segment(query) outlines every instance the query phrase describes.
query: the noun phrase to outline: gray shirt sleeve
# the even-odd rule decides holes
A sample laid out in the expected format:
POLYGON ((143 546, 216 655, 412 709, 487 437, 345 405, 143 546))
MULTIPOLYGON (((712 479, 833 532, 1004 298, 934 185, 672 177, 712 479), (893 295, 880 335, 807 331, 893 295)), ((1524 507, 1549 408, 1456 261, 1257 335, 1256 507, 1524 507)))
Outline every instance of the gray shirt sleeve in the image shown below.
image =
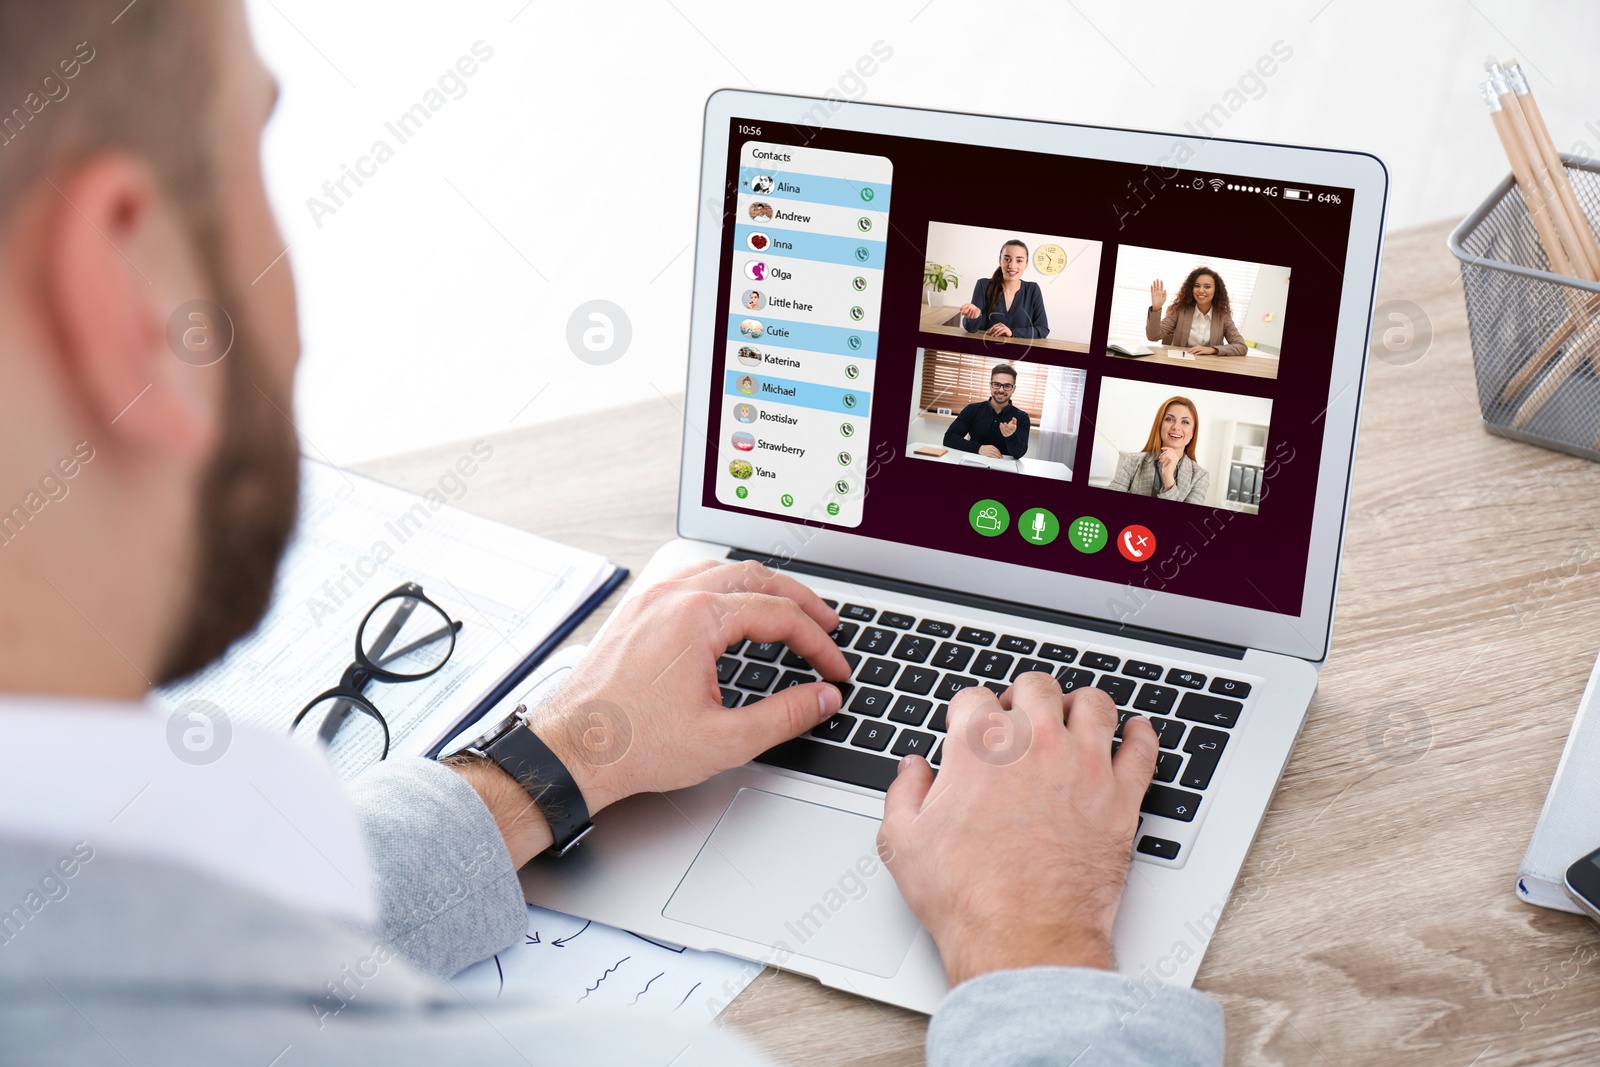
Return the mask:
POLYGON ((926 1050, 929 1067, 983 1064, 992 1067, 1065 1067, 1092 1050, 1083 1062, 1114 1063, 1128 1067, 1182 1067, 1223 1064, 1224 1049, 1223 1014, 1218 1004, 1198 991, 1165 985, 1156 980, 1089 968, 1041 967, 988 973, 963 983, 951 992, 929 1025, 926 1050))
POLYGON ((526 933, 528 919, 523 895, 501 834, 481 798, 459 774, 429 759, 409 758, 383 761, 354 780, 350 792, 371 860, 381 916, 374 934, 422 971, 443 979, 508 947, 526 933))
MULTIPOLYGON (((430 760, 414 758, 383 761, 357 778, 350 790, 371 858, 381 910, 376 935, 424 972, 444 978, 513 944, 528 928, 522 892, 500 833, 483 802, 460 775, 430 760)), ((1109 972, 1079 968, 1049 967, 997 972, 968 981, 952 992, 930 1023, 926 1045, 929 1065, 1067 1065, 1092 1044, 1132 1067, 1222 1063, 1223 1023, 1220 1008, 1204 994, 1109 972)))

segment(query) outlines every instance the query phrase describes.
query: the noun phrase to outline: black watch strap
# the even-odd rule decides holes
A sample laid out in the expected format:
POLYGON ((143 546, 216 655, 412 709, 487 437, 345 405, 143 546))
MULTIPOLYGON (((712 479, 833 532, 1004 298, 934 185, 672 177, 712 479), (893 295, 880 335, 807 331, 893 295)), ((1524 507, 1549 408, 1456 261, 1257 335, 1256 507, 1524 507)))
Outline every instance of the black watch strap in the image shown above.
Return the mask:
POLYGON ((548 851, 558 856, 563 855, 588 833, 592 826, 588 809, 576 782, 566 767, 519 716, 509 727, 483 749, 483 754, 496 763, 523 786, 548 821, 553 837, 553 844, 548 851))

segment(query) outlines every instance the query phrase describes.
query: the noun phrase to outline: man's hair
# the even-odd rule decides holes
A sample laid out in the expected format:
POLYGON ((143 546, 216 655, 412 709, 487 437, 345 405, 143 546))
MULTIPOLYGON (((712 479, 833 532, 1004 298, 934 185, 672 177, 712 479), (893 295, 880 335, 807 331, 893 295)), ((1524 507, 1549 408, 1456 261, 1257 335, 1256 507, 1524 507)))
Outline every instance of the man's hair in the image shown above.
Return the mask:
MULTIPOLYGON (((235 336, 227 364, 220 440, 200 479, 196 506, 197 550, 190 573, 171 575, 186 586, 186 608, 165 648, 155 684, 168 683, 205 667, 257 624, 267 608, 279 558, 295 524, 298 462, 295 432, 282 413, 290 397, 273 398, 259 387, 270 359, 258 325, 244 314, 248 304, 227 270, 223 210, 221 78, 226 10, 212 0, 112 0, 0 0, 0 233, 7 231, 27 198, 67 196, 63 180, 96 156, 121 153, 149 168, 166 209, 185 231, 212 296, 232 312, 235 336)), ((255 117, 227 116, 229 121, 255 121, 255 117)))
POLYGON ((147 163, 193 238, 214 237, 219 213, 213 144, 218 132, 213 107, 219 62, 219 21, 217 5, 200 0, 139 0, 118 12, 119 5, 57 0, 0 0, 0 230, 7 229, 20 197, 43 179, 53 182, 96 153, 121 150, 147 163))
POLYGON ((1000 364, 993 368, 991 372, 991 382, 996 377, 1003 374, 1011 377, 1014 383, 1019 379, 1014 368, 1008 364, 1000 364))

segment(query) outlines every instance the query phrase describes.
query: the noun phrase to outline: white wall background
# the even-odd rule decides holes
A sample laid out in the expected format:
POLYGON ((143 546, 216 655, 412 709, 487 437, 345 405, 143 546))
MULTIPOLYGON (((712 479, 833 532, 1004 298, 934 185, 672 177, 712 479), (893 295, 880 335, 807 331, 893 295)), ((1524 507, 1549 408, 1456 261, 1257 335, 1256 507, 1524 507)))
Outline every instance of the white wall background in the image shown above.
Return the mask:
POLYGON ((1235 421, 1270 425, 1271 405, 1270 399, 1199 389, 1176 390, 1169 384, 1107 378, 1101 382, 1089 476, 1102 485, 1114 475, 1120 452, 1134 452, 1143 448, 1159 405, 1177 393, 1191 399, 1199 410, 1199 430, 1196 442, 1196 461, 1211 474, 1211 501, 1215 503, 1225 496, 1228 462, 1225 457, 1226 423, 1235 421))
MULTIPOLYGON (((908 428, 908 446, 920 443, 940 445, 943 435, 953 420, 953 416, 923 416, 920 402, 920 395, 925 363, 925 349, 918 348, 915 362, 908 428)), ((947 405, 954 411, 954 404, 947 405)))
MULTIPOLYGON (((1039 284, 1052 340, 1087 342, 1090 334, 1099 275, 1102 247, 1100 242, 1019 230, 997 230, 936 221, 930 223, 926 251, 926 259, 953 267, 962 284, 944 293, 933 293, 935 303, 959 306, 972 299, 980 279, 989 279, 997 268, 1002 245, 1010 239, 1022 240, 1029 251, 1028 263, 1021 278, 1039 284), (1059 274, 1043 275, 1033 263, 1033 252, 1048 242, 1057 244, 1068 254, 1067 266, 1059 274)), ((1018 203, 1019 214, 1026 210, 1026 205, 1018 203)))
POLYGON ((1245 338, 1256 340, 1258 347, 1251 352, 1264 349, 1276 355, 1281 346, 1289 293, 1290 268, 1269 265, 1261 267, 1256 276, 1254 288, 1241 316, 1236 309, 1236 322, 1245 338))
POLYGON ((1600 156, 1600 6, 1584 0, 1303 0, 1222 0, 1190 9, 1097 1, 1013 3, 1006 16, 1030 32, 1006 37, 1003 55, 973 41, 980 10, 957 0, 817 0, 784 9, 704 0, 392 2, 380 5, 322 0, 247 0, 260 47, 285 89, 267 144, 269 186, 286 234, 300 289, 304 359, 296 396, 306 449, 343 463, 678 392, 683 386, 702 106, 713 89, 730 86, 1105 125, 1179 131, 1222 101, 1235 99, 1221 135, 1364 149, 1384 157, 1392 173, 1391 228, 1466 213, 1508 169, 1475 90, 1485 55, 1520 56, 1560 148, 1600 156), (340 211, 315 225, 305 204, 481 38, 495 55, 340 211), (575 306, 594 297, 615 301, 630 317, 634 337, 624 357, 605 368, 583 364, 567 350, 564 325, 575 306), (1227 95, 1279 40, 1293 52, 1271 77, 1234 98, 1227 95), (853 64, 880 39, 894 51, 869 81, 854 82, 853 64))

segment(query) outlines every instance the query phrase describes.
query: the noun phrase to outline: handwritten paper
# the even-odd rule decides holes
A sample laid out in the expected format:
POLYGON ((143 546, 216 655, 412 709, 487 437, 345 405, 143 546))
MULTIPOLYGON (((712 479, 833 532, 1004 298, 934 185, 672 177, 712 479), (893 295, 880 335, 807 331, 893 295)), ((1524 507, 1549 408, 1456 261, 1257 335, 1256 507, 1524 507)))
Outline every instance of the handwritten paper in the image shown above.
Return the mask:
POLYGON ((596 1006, 670 1014, 707 1024, 764 969, 760 964, 717 953, 683 948, 530 904, 528 929, 522 943, 460 972, 451 980, 457 991, 480 1008, 508 998, 549 1006, 583 1010, 596 1006))

